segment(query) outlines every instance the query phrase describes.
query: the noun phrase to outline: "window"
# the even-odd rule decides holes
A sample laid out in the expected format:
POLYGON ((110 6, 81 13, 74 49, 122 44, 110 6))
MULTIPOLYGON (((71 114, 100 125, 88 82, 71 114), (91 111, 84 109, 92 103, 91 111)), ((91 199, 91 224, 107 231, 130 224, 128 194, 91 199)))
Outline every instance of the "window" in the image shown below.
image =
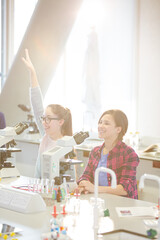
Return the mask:
MULTIPOLYGON (((2 20, 1 22, 2 18, 1 15, 2 17, 1 10, 1 3, 0 5, 0 27, 1 25, 0 30, 0 36, 2 36, 2 20)), ((2 76, 1 61, 1 56, 0 58, 0 84, 2 80, 1 78, 2 76)), ((2 46, 2 41, 1 43, 2 38, 0 38, 0 46, 2 46)), ((0 85, 0 93, 1 91, 1 83, 0 85)), ((0 56, 1 54, 1 49, 0 51, 0 56)))
POLYGON ((14 44, 14 55, 16 54, 21 42, 27 28, 27 27, 32 15, 38 0, 14 0, 14 44))
POLYGON ((21 42, 28 25, 29 21, 31 17, 35 7, 38 0, 16 0, 12 1, 2 0, 0 5, 1 23, 1 43, 0 41, 1 47, 1 56, 0 61, 1 65, 0 72, 1 80, 0 78, 1 84, 2 88, 6 78, 6 76, 20 45, 21 42))
MULTIPOLYGON (((73 29, 67 42, 64 54, 62 57, 56 72, 45 96, 45 105, 52 103, 59 103, 71 109, 73 120, 73 125, 74 131, 85 130, 96 131, 98 119, 103 111, 113 108, 118 108, 125 112, 129 119, 130 129, 134 129, 136 123, 133 111, 136 103, 134 97, 133 81, 134 61, 134 52, 135 47, 134 36, 134 24, 135 10, 134 1, 121 1, 120 6, 118 1, 105 1, 107 0, 91 1, 84 1, 73 29), (98 85, 97 83, 97 95, 100 91, 99 98, 99 107, 93 110, 90 105, 88 110, 87 101, 83 103, 82 95, 85 90, 86 84, 83 79, 84 63, 88 41, 88 36, 90 29, 94 24, 98 39, 99 59, 100 68, 99 70, 100 80, 98 85)), ((90 85, 92 90, 94 86, 90 85)), ((96 104, 93 100, 93 105, 96 104)))
MULTIPOLYGON (((50 86, 44 100, 45 105, 52 103, 59 103, 71 109, 73 120, 73 127, 74 131, 85 130, 96 131, 98 119, 103 111, 112 108, 118 108, 124 111, 129 118, 130 128, 134 131, 136 123, 136 106, 134 76, 136 76, 135 69, 135 53, 136 49, 135 38, 135 13, 136 9, 134 0, 124 0, 120 1, 104 0, 85 0, 80 10, 73 28, 65 47, 65 51, 60 61, 50 86), (97 35, 98 43, 97 42, 99 61, 99 81, 96 82, 96 88, 94 81, 90 81, 90 86, 88 81, 84 81, 84 64, 87 53, 88 41, 88 36, 93 26, 97 35), (92 100, 92 104, 88 104, 87 100, 83 101, 84 93, 87 87, 92 95, 93 89, 95 98, 92 100)), ((16 54, 33 12, 38 0, 16 0, 12 1, 3 1, 12 4, 10 7, 14 14, 10 16, 9 27, 7 31, 11 30, 10 35, 8 33, 10 43, 13 47, 8 48, 7 58, 5 64, 12 62, 16 54), (11 55, 11 50, 13 51, 11 55)), ((86 97, 90 96, 88 89, 86 97)), ((96 68, 92 67, 93 71, 96 68)), ((9 8, 7 4, 7 9, 9 8)))

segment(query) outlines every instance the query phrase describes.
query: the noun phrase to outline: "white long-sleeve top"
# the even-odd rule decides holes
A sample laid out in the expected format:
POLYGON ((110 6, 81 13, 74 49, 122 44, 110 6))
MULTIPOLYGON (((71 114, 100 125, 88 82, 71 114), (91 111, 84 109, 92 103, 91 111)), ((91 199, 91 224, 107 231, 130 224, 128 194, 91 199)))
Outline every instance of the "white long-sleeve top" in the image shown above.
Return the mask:
MULTIPOLYGON (((44 113, 43 99, 40 87, 38 86, 39 87, 30 88, 30 97, 31 105, 35 120, 38 128, 42 137, 40 143, 37 160, 36 163, 34 177, 37 178, 41 178, 41 169, 42 153, 43 153, 48 150, 51 149, 56 146, 56 141, 53 140, 47 135, 45 133, 42 122, 41 122, 40 118, 44 113)), ((75 170, 75 168, 72 164, 71 169, 72 170, 68 170, 66 173, 70 174, 72 177, 73 178, 75 179, 76 175, 75 170)))
POLYGON ((34 177, 39 178, 41 178, 41 159, 42 153, 56 146, 56 141, 53 140, 47 135, 45 133, 42 122, 41 122, 40 118, 44 113, 43 99, 40 87, 36 87, 34 88, 30 88, 30 98, 32 109, 36 123, 42 137, 40 143, 39 152, 38 150, 38 155, 35 168, 35 172, 34 177))

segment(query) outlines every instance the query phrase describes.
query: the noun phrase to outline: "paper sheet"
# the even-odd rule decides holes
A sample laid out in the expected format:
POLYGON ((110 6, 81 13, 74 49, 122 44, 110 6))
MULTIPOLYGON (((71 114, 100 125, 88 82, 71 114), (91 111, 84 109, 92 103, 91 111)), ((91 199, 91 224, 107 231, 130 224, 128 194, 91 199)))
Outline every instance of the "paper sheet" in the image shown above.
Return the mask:
POLYGON ((156 217, 157 211, 155 207, 116 207, 116 210, 119 217, 156 217))

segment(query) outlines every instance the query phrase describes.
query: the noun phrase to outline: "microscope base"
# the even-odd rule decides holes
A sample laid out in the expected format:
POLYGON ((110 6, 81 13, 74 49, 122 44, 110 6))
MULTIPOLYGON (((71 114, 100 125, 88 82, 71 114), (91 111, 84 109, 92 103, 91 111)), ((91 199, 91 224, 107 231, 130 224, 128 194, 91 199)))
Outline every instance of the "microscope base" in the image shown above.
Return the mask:
POLYGON ((18 212, 26 214, 27 213, 32 213, 41 212, 46 210, 46 205, 44 201, 41 196, 37 193, 35 193, 18 189, 13 188, 8 186, 2 185, 0 189, 0 197, 1 201, 0 202, 0 207, 3 208, 18 212))
POLYGON ((0 171, 0 178, 3 178, 16 177, 20 176, 20 174, 17 168, 15 167, 11 167, 13 168, 2 168, 0 171))

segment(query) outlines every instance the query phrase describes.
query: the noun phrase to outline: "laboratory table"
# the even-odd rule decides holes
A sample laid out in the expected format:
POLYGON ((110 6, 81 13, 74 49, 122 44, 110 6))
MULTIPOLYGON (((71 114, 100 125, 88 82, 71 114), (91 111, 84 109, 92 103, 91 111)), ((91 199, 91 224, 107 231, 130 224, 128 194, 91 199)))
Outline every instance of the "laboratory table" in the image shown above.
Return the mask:
MULTIPOLYGON (((8 224, 16 227, 22 229, 21 235, 16 236, 16 239, 21 240, 21 239, 26 240, 41 240, 41 234, 50 231, 50 225, 51 213, 53 210, 53 206, 51 206, 46 208, 46 211, 37 213, 28 214, 24 214, 6 209, 0 208, 0 223, 8 224)), ((108 223, 105 228, 106 232, 110 232, 110 231, 122 229, 140 234, 145 234, 146 236, 146 231, 145 226, 143 221, 144 217, 119 217, 116 211, 116 207, 146 207, 155 206, 155 204, 149 202, 138 200, 130 199, 123 197, 113 195, 109 194, 99 194, 99 198, 105 199, 105 207, 109 210, 110 216, 105 218, 108 223)), ((86 209, 86 211, 82 217, 82 221, 77 223, 77 227, 76 225, 75 228, 74 240, 81 240, 79 239, 87 240, 91 240, 95 238, 89 236, 85 233, 88 233, 91 226, 92 219, 90 223, 89 217, 89 213, 86 209), (85 225, 85 221, 88 221, 85 225)), ((88 194, 86 195, 81 195, 80 198, 81 202, 85 203, 90 202, 91 197, 94 197, 94 194, 88 194)), ((0 184, 5 184, 16 180, 14 179, 2 179, 0 184)), ((58 203, 54 199, 54 205, 55 203, 58 209, 65 202, 58 203)), ((111 238, 107 235, 100 239, 118 239, 113 237, 111 238)), ((133 238, 128 239, 144 239, 133 235, 133 238)))

